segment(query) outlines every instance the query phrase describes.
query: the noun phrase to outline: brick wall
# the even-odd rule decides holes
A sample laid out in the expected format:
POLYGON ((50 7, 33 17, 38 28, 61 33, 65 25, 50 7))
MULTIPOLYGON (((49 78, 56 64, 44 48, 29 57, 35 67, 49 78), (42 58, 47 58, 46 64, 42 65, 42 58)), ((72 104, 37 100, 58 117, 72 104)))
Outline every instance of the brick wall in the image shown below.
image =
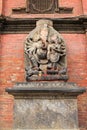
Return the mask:
POLYGON ((2 0, 0 0, 0 16, 2 13, 2 8, 3 4, 2 6, 2 0))
POLYGON ((27 35, 14 34, 10 35, 8 34, 6 35, 2 35, 1 38, 0 48, 1 52, 0 61, 0 123, 1 127, 3 127, 7 129, 8 127, 8 129, 12 126, 13 116, 13 97, 8 95, 5 91, 5 88, 8 87, 12 87, 15 83, 16 82, 20 82, 24 81, 25 77, 24 79, 24 55, 23 51, 24 47, 23 48, 24 43, 23 45, 24 42, 23 42, 26 36, 27 35))
MULTIPOLYGON (((13 105, 14 101, 12 96, 8 95, 5 91, 5 88, 10 87, 12 87, 15 83, 16 82, 21 82, 25 81, 24 62, 24 41, 26 37, 29 34, 17 34, 13 33, 15 34, 1 34, 0 37, 0 129, 5 128, 5 130, 10 130, 11 126, 12 128, 13 118, 13 105)), ((87 88, 87 38, 86 34, 62 34, 65 40, 67 48, 67 59, 68 67, 69 81, 77 83, 79 86, 87 88)), ((85 2, 85 0, 61 0, 60 6, 76 7, 74 9, 74 13, 72 14, 65 14, 61 15, 57 14, 53 15, 45 15, 44 13, 43 17, 50 17, 54 18, 63 17, 72 17, 84 14, 87 14, 87 10, 85 2), (84 3, 81 2, 83 1, 84 3)), ((17 7, 23 7, 25 4, 25 0, 17 0, 13 1, 11 0, 10 0, 3 1, 3 14, 3 15, 16 18, 18 17, 22 18, 31 17, 29 18, 36 17, 42 17, 42 15, 31 15, 25 14, 21 15, 21 14, 16 15, 12 14, 12 8, 17 7)), ((87 128, 87 93, 84 93, 84 94, 78 97, 79 124, 81 129, 82 130, 86 130, 87 128)), ((0 8, 0 13, 2 9, 2 8, 0 8)))

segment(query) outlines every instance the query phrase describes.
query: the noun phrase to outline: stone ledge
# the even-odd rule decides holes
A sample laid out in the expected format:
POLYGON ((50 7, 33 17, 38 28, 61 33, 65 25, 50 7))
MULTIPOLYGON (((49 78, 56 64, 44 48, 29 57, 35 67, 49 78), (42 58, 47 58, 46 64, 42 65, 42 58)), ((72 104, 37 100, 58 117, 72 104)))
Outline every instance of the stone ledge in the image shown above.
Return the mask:
POLYGON ((40 82, 30 82, 20 83, 16 83, 14 87, 12 88, 6 88, 6 92, 7 92, 12 95, 17 96, 48 96, 46 97, 51 96, 59 96, 57 97, 62 96, 77 96, 87 91, 85 90, 87 89, 79 87, 74 83, 60 82, 56 81, 50 82, 52 81, 48 82, 50 81, 42 81, 40 82))
MULTIPOLYGON (((53 18, 55 19, 49 18, 49 20, 52 20, 54 24, 54 28, 58 31, 62 33, 73 33, 84 34, 86 32, 87 28, 87 16, 76 16, 76 17, 60 18, 53 18)), ((9 33, 7 34, 11 33, 9 34, 24 33, 22 34, 26 33, 30 33, 28 32, 35 28, 36 21, 40 20, 38 19, 44 19, 42 18, 19 18, 5 17, 4 15, 3 20, 4 20, 2 25, 2 29, 0 31, 1 34, 5 33, 5 34, 9 33)))

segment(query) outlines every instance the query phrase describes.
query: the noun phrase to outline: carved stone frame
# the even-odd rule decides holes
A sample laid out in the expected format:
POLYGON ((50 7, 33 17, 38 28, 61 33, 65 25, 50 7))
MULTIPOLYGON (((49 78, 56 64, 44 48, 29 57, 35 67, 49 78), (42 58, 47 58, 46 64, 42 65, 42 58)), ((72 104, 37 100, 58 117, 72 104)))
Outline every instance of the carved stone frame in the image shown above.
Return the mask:
POLYGON ((34 0, 26 0, 26 7, 22 7, 14 8, 12 10, 13 13, 20 14, 26 13, 33 14, 51 14, 55 13, 66 14, 72 13, 73 9, 73 7, 60 7, 59 4, 59 0, 53 0, 53 1, 52 5, 48 8, 41 11, 42 10, 36 9, 35 5, 33 9, 32 3, 29 2, 34 0))
MULTIPOLYGON (((29 11, 31 14, 34 9, 36 13, 43 13, 50 12, 48 13, 53 12, 58 12, 59 11, 58 7, 59 8, 58 4, 59 6, 58 1, 59 0, 52 0, 51 6, 48 8, 43 10, 39 10, 39 9, 34 6, 36 5, 33 5, 32 1, 34 0, 26 0, 26 12, 29 13, 29 11), (32 6, 31 11, 30 10, 30 4, 32 6), (52 11, 52 8, 55 7, 55 10, 52 11), (31 2, 30 3, 30 1, 31 1, 31 2)), ((39 0, 37 0, 37 1, 38 1, 39 0)))

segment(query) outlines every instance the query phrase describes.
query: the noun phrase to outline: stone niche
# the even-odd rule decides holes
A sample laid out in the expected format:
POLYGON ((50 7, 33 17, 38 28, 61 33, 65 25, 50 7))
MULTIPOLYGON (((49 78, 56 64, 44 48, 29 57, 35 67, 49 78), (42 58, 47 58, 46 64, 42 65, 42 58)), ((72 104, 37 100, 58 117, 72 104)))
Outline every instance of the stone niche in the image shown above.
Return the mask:
POLYGON ((5 90, 10 94, 14 96, 14 124, 13 129, 16 130, 58 130, 79 130, 78 121, 78 117, 77 100, 77 96, 82 93, 86 91, 84 90, 86 89, 78 87, 77 85, 73 83, 69 83, 56 81, 55 82, 51 81, 42 81, 38 82, 33 82, 17 83, 13 88, 9 88, 5 90))

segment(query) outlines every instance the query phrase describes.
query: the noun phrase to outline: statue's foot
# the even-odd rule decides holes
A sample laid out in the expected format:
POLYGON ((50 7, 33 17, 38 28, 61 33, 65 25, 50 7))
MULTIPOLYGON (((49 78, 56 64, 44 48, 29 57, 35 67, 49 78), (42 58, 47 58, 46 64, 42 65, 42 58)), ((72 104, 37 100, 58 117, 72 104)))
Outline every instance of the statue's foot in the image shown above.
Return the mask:
POLYGON ((47 69, 52 69, 52 64, 50 62, 47 66, 47 69))

